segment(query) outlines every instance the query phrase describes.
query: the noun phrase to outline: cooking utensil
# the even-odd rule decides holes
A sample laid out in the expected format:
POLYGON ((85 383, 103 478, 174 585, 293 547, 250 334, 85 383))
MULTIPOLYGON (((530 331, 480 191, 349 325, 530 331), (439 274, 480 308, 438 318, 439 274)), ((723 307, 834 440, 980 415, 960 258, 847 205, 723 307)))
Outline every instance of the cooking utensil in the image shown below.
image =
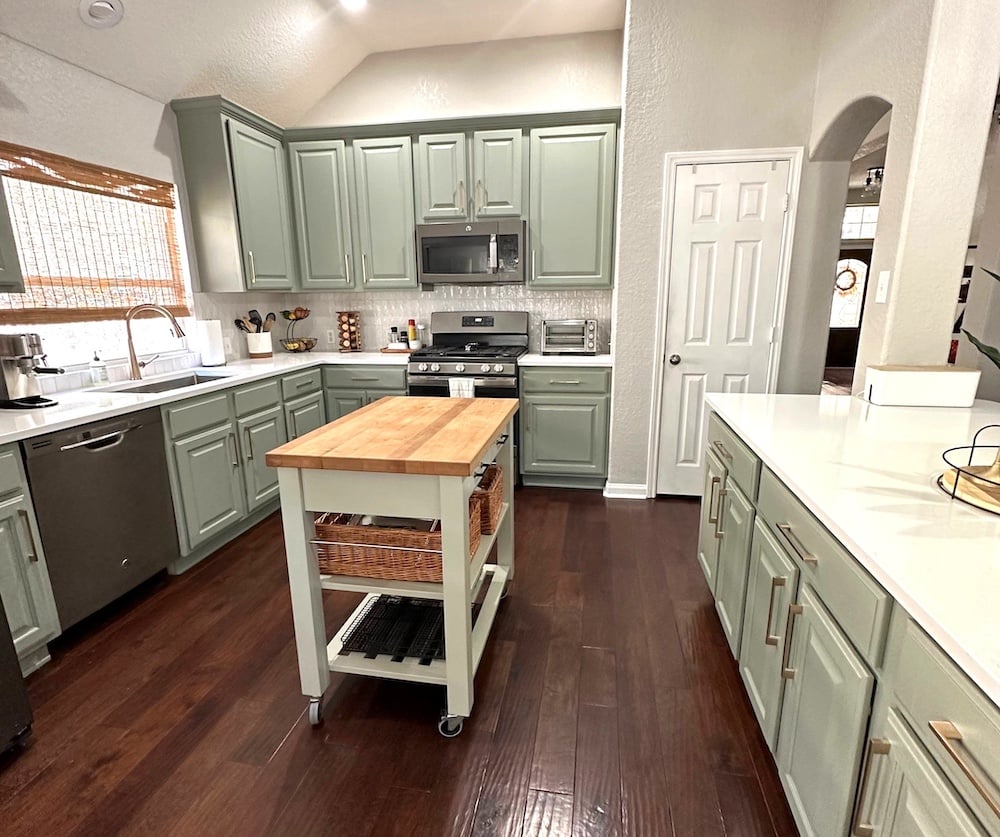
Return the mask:
POLYGON ((269 312, 266 316, 264 323, 263 328, 265 332, 270 332, 276 320, 276 316, 274 312, 269 312))
POLYGON ((260 333, 263 329, 263 319, 257 309, 251 309, 249 312, 249 321, 253 326, 256 333, 260 333))
POLYGON ((247 323, 244 319, 240 318, 235 318, 234 323, 237 329, 245 333, 249 333, 250 329, 247 323))

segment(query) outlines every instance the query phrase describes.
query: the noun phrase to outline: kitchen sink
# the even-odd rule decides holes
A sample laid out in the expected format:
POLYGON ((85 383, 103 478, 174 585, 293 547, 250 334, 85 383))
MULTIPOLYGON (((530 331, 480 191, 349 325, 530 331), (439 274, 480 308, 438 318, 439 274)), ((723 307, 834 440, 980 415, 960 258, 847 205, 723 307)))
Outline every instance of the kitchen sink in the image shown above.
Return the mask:
POLYGON ((222 379, 229 377, 229 374, 210 374, 195 372, 190 372, 185 374, 147 381, 130 381, 102 388, 102 391, 128 393, 156 393, 185 388, 222 379))

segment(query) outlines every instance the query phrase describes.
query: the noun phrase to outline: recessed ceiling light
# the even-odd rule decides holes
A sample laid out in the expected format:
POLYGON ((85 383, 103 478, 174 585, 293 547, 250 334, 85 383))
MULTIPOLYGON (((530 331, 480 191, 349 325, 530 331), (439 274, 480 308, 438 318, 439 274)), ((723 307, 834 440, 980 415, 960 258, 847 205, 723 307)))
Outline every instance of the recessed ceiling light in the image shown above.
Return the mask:
POLYGON ((79 7, 79 14, 84 23, 94 28, 108 28, 114 26, 122 20, 124 13, 124 8, 122 0, 81 0, 79 7))
POLYGON ((357 12, 363 9, 367 4, 367 0, 339 0, 341 6, 346 10, 350 12, 357 12))

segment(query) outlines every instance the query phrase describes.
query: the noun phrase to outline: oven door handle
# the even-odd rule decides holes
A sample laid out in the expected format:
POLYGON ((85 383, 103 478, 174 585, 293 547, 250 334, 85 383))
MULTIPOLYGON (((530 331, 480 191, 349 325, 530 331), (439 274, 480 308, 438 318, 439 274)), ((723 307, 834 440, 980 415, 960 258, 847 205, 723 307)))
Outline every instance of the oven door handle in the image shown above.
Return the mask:
MULTIPOLYGON (((510 389, 516 389, 518 384, 515 376, 510 377, 486 378, 472 378, 475 387, 492 387, 510 389)), ((453 378, 463 378, 459 375, 453 376, 428 376, 409 374, 409 384, 416 387, 423 386, 442 385, 447 386, 449 380, 453 378)))

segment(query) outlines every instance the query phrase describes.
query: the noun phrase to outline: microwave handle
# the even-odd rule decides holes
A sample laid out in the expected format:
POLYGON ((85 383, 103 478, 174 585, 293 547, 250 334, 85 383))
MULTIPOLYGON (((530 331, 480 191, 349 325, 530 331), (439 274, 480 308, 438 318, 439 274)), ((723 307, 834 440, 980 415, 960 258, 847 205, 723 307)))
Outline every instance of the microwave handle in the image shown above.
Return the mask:
POLYGON ((498 257, 497 233, 491 233, 489 242, 488 263, 489 272, 493 273, 497 273, 499 268, 498 257))

